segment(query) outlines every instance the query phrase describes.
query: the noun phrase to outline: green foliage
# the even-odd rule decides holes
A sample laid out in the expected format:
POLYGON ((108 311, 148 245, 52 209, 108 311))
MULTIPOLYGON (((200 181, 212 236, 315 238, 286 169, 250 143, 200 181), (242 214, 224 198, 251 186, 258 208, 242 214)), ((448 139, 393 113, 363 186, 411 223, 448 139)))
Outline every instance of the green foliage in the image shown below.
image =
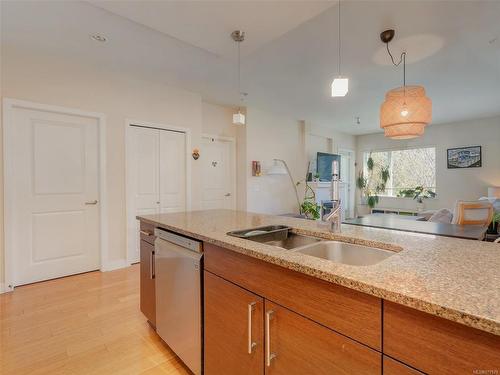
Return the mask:
POLYGON ((496 223, 500 223, 500 212, 496 212, 498 213, 495 213, 493 217, 492 222, 493 227, 494 227, 496 223))
POLYGON ((372 155, 370 155, 367 161, 367 167, 369 171, 372 171, 374 167, 374 161, 372 157, 370 156, 372 155))
POLYGON ((379 199, 380 198, 376 195, 371 195, 367 197, 367 203, 370 208, 374 208, 377 203, 378 205, 379 199))
POLYGON ((412 189, 404 189, 399 191, 397 195, 399 197, 403 197, 412 198, 418 202, 418 203, 422 203, 423 199, 434 198, 436 195, 436 193, 430 190, 426 189, 422 186, 418 186, 412 189))
POLYGON ((389 166, 378 166, 370 154, 367 160, 368 177, 367 178, 361 170, 356 180, 356 187, 361 190, 363 197, 364 195, 370 208, 374 208, 377 203, 378 205, 379 199, 378 194, 386 190, 386 184, 390 177, 389 166))
POLYGON ((309 200, 304 200, 301 205, 301 212, 309 219, 315 219, 315 220, 320 218, 320 208, 316 203, 315 201, 309 200))
MULTIPOLYGON (((305 215, 307 219, 313 219, 315 220, 320 218, 320 206, 316 204, 315 192, 309 185, 307 180, 305 180, 305 186, 304 197, 303 201, 300 206, 300 214, 305 215)), ((301 184, 302 181, 298 181, 296 184, 297 186, 301 184)))

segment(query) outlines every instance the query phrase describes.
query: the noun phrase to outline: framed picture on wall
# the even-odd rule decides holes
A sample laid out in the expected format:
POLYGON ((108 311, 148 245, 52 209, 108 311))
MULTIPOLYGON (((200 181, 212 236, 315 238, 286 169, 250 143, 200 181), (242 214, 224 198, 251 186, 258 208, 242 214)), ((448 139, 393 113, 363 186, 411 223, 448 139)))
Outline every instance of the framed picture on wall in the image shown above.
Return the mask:
POLYGON ((482 167, 482 159, 481 146, 470 146, 468 147, 453 148, 447 150, 447 169, 465 168, 482 167))

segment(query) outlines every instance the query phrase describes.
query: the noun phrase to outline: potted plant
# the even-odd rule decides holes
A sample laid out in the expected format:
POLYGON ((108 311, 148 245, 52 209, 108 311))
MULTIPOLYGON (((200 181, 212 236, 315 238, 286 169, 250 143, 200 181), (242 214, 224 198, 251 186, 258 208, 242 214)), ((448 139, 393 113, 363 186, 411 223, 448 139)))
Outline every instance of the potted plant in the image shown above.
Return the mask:
POLYGON ((367 204, 372 210, 379 201, 378 193, 385 191, 387 181, 389 180, 390 175, 388 167, 377 165, 370 154, 367 160, 367 168, 368 172, 366 177, 363 171, 360 171, 356 183, 361 192, 362 204, 367 204))
MULTIPOLYGON (((300 206, 300 214, 304 216, 306 219, 315 220, 320 219, 320 206, 316 202, 315 192, 308 183, 306 179, 305 184, 304 198, 300 206)), ((301 181, 296 183, 297 186, 300 185, 301 181)))
POLYGON ((314 180, 312 181, 316 182, 319 182, 320 176, 320 175, 317 171, 314 175, 314 180))
POLYGON ((421 212, 424 208, 424 199, 432 198, 436 197, 436 193, 430 190, 426 189, 422 186, 418 186, 412 189, 403 189, 398 192, 398 197, 404 197, 413 198, 417 203, 417 210, 421 212))
POLYGON ((488 233, 493 234, 500 234, 500 212, 496 212, 493 216, 492 222, 488 228, 488 233))

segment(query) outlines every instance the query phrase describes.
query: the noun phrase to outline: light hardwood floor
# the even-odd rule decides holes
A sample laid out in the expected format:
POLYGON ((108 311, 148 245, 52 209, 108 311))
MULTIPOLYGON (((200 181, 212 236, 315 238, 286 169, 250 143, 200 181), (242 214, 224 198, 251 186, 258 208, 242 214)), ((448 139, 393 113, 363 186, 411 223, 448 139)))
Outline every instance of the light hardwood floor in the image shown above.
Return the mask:
POLYGON ((125 269, 103 273, 93 272, 25 286, 16 288, 14 292, 0 295, 0 375, 75 374, 139 374, 143 375, 164 374, 190 374, 176 356, 159 338, 139 310, 139 266, 135 265, 125 269))

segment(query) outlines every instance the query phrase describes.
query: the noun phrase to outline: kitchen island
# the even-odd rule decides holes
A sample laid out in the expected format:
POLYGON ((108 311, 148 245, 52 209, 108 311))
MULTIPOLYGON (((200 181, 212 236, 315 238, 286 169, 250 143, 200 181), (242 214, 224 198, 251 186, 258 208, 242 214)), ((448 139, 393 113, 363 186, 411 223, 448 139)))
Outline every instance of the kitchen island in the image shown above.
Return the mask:
POLYGON ((139 217, 144 234, 152 234, 145 229, 157 227, 202 241, 205 253, 204 288, 205 374, 233 373, 238 368, 252 374, 262 373, 266 363, 266 373, 382 373, 386 374, 453 373, 500 370, 500 247, 495 244, 342 224, 342 233, 330 233, 325 224, 306 220, 226 210, 212 210, 139 217), (374 247, 395 252, 388 258, 371 266, 354 266, 335 262, 227 235, 231 230, 260 227, 266 225, 288 225, 294 233, 374 247))

